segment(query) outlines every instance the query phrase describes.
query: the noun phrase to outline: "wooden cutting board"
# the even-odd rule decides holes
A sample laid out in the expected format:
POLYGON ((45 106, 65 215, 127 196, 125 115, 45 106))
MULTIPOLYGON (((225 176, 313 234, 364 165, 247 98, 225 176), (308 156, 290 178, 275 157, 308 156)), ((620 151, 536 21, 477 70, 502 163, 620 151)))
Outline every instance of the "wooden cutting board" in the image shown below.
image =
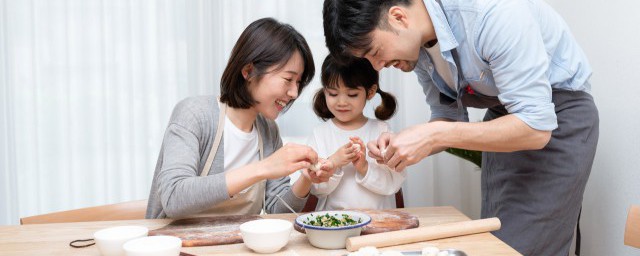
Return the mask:
MULTIPOLYGON (((361 233, 363 235, 393 231, 416 228, 419 226, 419 221, 417 217, 408 213, 394 210, 380 210, 360 209, 356 209, 352 211, 362 212, 369 215, 372 219, 371 223, 364 227, 361 233)), ((294 226, 296 230, 302 233, 305 233, 301 226, 295 224, 294 226)))
POLYGON ((158 235, 167 235, 179 237, 182 241, 182 247, 204 246, 230 244, 239 243, 243 242, 239 228, 240 224, 252 220, 261 219, 261 217, 253 215, 241 216, 235 215, 233 216, 226 216, 204 217, 192 218, 175 220, 166 226, 155 230, 149 231, 149 236, 158 235))

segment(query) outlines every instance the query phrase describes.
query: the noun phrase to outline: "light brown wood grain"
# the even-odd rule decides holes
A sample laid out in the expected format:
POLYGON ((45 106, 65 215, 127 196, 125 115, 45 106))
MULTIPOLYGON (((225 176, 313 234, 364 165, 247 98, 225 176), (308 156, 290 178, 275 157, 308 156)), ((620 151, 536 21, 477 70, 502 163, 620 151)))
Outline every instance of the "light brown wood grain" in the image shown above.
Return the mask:
POLYGON ((75 222, 98 221, 127 220, 144 219, 147 206, 147 199, 143 200, 139 200, 99 206, 57 212, 21 218, 20 221, 21 224, 37 224, 58 223, 75 222))
MULTIPOLYGON (((161 228, 172 221, 168 219, 161 220, 136 220, 91 222, 5 226, 0 226, 0 255, 101 255, 95 246, 79 249, 68 247, 69 242, 76 239, 91 238, 94 232, 103 228, 124 225, 139 225, 154 229, 161 228)), ((436 246, 442 249, 451 248, 464 251, 470 256, 497 256, 520 255, 519 253, 489 233, 478 234, 388 247, 383 249, 404 250, 420 250, 426 246, 436 246)), ((420 207, 418 208, 405 208, 401 210, 417 216, 420 221, 420 226, 431 226, 439 224, 464 221, 470 219, 452 207, 420 207)), ((288 244, 281 250, 273 255, 343 255, 349 252, 345 250, 325 250, 312 247, 307 240, 306 235, 293 231, 288 244)), ((206 255, 257 255, 243 244, 238 244, 183 248, 182 251, 199 256, 206 255)), ((296 216, 292 214, 275 214, 264 216, 266 218, 275 218, 293 221, 296 216)))
POLYGON ((149 231, 149 235, 162 235, 175 236, 181 239, 183 247, 204 246, 230 244, 239 243, 243 242, 239 226, 243 223, 248 221, 260 219, 260 216, 250 215, 235 215, 231 216, 218 216, 190 218, 175 220, 165 227, 158 229, 149 231))
POLYGON ((632 205, 629 210, 625 228, 624 243, 626 245, 635 247, 640 248, 640 205, 632 205))

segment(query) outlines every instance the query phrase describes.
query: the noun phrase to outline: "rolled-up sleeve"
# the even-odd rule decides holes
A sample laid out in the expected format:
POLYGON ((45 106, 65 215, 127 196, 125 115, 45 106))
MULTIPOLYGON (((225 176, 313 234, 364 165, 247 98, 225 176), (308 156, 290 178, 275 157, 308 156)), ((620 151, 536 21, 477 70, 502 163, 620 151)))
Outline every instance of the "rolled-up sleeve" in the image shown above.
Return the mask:
POLYGON ((499 92, 498 97, 509 113, 513 114, 533 129, 547 131, 557 128, 557 120, 552 99, 552 91, 548 76, 549 61, 543 40, 538 26, 526 1, 503 1, 498 4, 489 6, 485 12, 482 20, 476 28, 478 54, 488 62, 494 77, 495 84, 499 92))

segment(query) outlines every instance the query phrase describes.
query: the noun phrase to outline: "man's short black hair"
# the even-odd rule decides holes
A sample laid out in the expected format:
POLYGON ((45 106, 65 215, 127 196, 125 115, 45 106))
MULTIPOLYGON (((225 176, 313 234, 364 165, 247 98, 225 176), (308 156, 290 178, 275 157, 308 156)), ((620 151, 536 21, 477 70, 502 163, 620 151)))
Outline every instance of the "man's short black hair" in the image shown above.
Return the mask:
MULTIPOLYGON (((326 45, 332 55, 342 63, 349 63, 352 59, 352 50, 367 50, 372 41, 368 34, 381 24, 381 16, 388 11, 390 7, 398 5, 408 6, 411 5, 411 0, 325 0, 323 8, 323 22, 326 45)), ((383 21, 385 25, 387 21, 383 21)))

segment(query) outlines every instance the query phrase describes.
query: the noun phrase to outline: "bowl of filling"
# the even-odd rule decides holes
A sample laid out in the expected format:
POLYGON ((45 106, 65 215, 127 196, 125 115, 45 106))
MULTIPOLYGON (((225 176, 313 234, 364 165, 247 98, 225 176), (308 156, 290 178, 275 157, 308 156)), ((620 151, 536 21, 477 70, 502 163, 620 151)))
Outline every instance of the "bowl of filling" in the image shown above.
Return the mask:
POLYGON ((301 215, 295 219, 296 224, 304 228, 310 243, 316 247, 324 249, 341 249, 345 248, 347 238, 360 235, 362 228, 371 222, 371 217, 364 213, 352 211, 320 211, 301 215))

